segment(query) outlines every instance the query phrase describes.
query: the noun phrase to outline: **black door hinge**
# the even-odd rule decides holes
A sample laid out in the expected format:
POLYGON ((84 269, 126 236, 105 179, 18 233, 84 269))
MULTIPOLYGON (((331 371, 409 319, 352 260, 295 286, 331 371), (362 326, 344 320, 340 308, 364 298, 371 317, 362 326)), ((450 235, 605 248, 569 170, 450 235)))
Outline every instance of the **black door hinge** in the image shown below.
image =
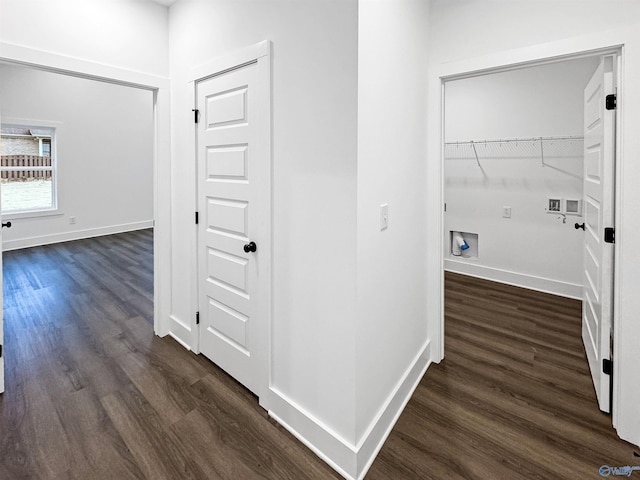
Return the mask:
POLYGON ((617 95, 615 94, 610 94, 606 96, 605 107, 606 105, 606 110, 615 110, 617 107, 617 95))
POLYGON ((195 223, 196 225, 199 224, 199 214, 196 210, 195 215, 195 223))
POLYGON ((0 344, 0 358, 2 358, 2 354, 3 346, 4 345, 0 344))
POLYGON ((607 243, 615 244, 615 228, 611 227, 608 227, 604 229, 604 241, 607 243))
POLYGON ((199 110, 197 109, 192 109, 192 110, 194 113, 194 121, 197 125, 199 118, 199 110))
POLYGON ((602 370, 604 374, 608 375, 612 375, 613 371, 613 361, 609 359, 603 359, 602 364, 602 370))
POLYGON ((199 325, 200 323, 200 313, 198 312, 196 312, 196 325, 199 325))

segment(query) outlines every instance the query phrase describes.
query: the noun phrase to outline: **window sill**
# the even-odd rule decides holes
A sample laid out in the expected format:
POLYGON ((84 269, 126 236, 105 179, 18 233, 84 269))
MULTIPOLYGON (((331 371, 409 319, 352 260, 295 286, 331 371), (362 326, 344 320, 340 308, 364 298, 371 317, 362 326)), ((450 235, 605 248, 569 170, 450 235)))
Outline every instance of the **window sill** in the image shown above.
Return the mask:
POLYGON ((41 210, 27 211, 23 211, 11 213, 3 213, 1 216, 3 220, 14 220, 34 218, 40 217, 55 216, 60 216, 64 214, 61 210, 56 208, 54 209, 41 210))

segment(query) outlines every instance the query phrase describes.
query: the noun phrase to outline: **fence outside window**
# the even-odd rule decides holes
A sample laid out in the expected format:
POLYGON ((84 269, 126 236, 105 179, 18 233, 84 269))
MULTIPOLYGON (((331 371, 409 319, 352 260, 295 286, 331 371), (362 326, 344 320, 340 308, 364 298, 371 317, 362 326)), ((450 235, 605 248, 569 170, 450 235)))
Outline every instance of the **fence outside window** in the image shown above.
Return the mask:
POLYGON ((0 179, 9 180, 51 179, 53 170, 51 156, 25 155, 2 155, 0 158, 0 179))

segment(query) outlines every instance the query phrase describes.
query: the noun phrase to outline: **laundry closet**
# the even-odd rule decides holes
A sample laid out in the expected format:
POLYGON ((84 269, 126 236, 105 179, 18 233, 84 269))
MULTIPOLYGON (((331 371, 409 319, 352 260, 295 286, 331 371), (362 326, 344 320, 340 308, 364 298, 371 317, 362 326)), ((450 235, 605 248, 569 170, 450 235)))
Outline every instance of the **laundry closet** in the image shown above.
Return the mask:
POLYGON ((601 61, 601 56, 591 56, 453 80, 445 82, 444 185, 444 264, 445 270, 479 277, 574 298, 582 298, 584 225, 583 185, 584 175, 584 89, 601 61))

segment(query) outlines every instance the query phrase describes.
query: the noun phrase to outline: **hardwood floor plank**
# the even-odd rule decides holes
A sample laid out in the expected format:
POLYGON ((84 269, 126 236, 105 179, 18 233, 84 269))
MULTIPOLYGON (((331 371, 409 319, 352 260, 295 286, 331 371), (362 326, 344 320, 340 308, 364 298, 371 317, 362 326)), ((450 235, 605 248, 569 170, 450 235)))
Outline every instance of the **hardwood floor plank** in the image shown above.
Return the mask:
MULTIPOLYGON (((79 316, 75 322, 61 328, 62 343, 76 362, 76 366, 83 374, 88 387, 95 391, 98 398, 130 385, 131 381, 115 360, 112 353, 109 349, 110 345, 104 341, 105 337, 100 330, 92 329, 90 325, 79 316)), ((122 335, 122 329, 115 329, 116 335, 122 335)), ((105 322, 109 327, 113 324, 105 322)))
POLYGON ((218 443, 229 446, 230 462, 242 464, 253 472, 252 478, 283 479, 341 478, 336 473, 307 456, 308 451, 297 442, 291 442, 293 437, 267 419, 266 412, 260 410, 254 400, 237 401, 237 394, 229 383, 230 379, 217 375, 209 375, 193 385, 189 391, 200 399, 198 412, 206 419, 209 425, 214 425, 218 436, 218 443))
POLYGON ((165 422, 136 388, 129 388, 106 396, 101 399, 103 407, 137 462, 147 479, 207 479, 204 473, 172 431, 165 427, 165 422))
POLYGON ((145 355, 132 352, 116 355, 116 360, 120 366, 140 392, 155 410, 167 423, 172 424, 194 409, 195 405, 190 396, 184 394, 182 390, 190 385, 180 376, 173 374, 163 362, 156 362, 151 369, 148 364, 150 360, 145 355))
POLYGON ((462 275, 447 273, 445 291, 445 360, 430 367, 371 468, 368 478, 405 478, 410 478, 407 469, 418 478, 510 479, 514 478, 547 479, 601 478, 598 471, 601 465, 640 465, 640 460, 633 455, 634 447, 619 439, 611 425, 611 417, 599 412, 581 339, 581 305, 579 301, 505 285, 462 275), (437 471, 444 464, 450 473, 437 471), (438 473, 431 475, 433 465, 438 473))
MULTIPOLYGON (((403 465, 416 464, 414 478, 432 478, 437 479, 450 478, 507 478, 515 480, 528 480, 534 477, 532 470, 526 470, 519 465, 520 470, 513 470, 509 456, 499 459, 487 453, 491 447, 482 436, 456 429, 452 431, 448 418, 440 418, 439 422, 432 421, 432 417, 438 414, 429 412, 427 417, 418 405, 414 405, 406 410, 405 417, 395 430, 403 432, 398 437, 402 440, 393 451, 394 459, 401 459, 403 465), (425 435, 425 428, 429 429, 429 434, 425 435)), ((393 446, 394 434, 388 443, 393 446)))
POLYGON ((30 439, 29 443, 24 448, 32 474, 38 478, 50 478, 56 476, 70 468, 70 462, 68 457, 67 440, 65 432, 48 392, 37 378, 25 381, 24 385, 25 413, 18 428, 21 437, 30 439))
POLYGON ((66 434, 68 455, 72 460, 70 472, 84 472, 93 475, 98 472, 108 473, 112 478, 144 478, 134 458, 103 408, 99 399, 90 389, 84 389, 60 398, 55 406, 66 434))
POLYGON ((510 390, 500 389, 485 378, 465 372, 461 375, 432 375, 431 380, 434 390, 442 392, 446 391, 446 395, 471 401, 478 405, 484 405, 489 414, 497 418, 503 418, 505 422, 513 422, 537 433, 548 441, 551 448, 555 442, 561 441, 564 446, 571 444, 568 448, 581 454, 586 458, 596 458, 604 456, 610 460, 616 459, 620 453, 620 449, 607 442, 597 445, 587 440, 594 435, 606 434, 610 431, 609 418, 604 414, 599 415, 602 421, 598 422, 599 428, 595 427, 591 416, 588 417, 589 423, 580 418, 579 411, 571 416, 564 416, 558 415, 556 410, 546 408, 542 405, 530 402, 528 398, 514 396, 510 390), (562 431, 565 437, 548 436, 546 432, 562 431))
MULTIPOLYGON (((6 392, 0 396, 0 480, 31 479, 55 480, 258 479, 336 479, 341 477, 268 416, 251 393, 201 355, 194 355, 170 338, 159 338, 153 334, 153 233, 148 230, 5 253, 4 271, 6 392)), ((598 410, 581 341, 580 302, 464 276, 446 274, 445 360, 429 368, 366 477, 373 480, 550 479, 599 478, 600 465, 639 465, 632 446, 618 439, 608 417, 598 410)))
POLYGON ((31 479, 55 480, 172 479, 335 479, 339 476, 285 430, 274 423, 258 405, 256 397, 205 358, 189 352, 171 338, 158 338, 153 331, 153 250, 152 231, 148 230, 16 251, 4 255, 6 393, 0 395, 0 480, 31 479))
POLYGON ((247 479, 258 478, 257 474, 244 462, 232 460, 233 452, 226 444, 220 430, 216 428, 211 428, 210 421, 197 410, 193 410, 180 421, 175 423, 172 428, 177 435, 195 457, 208 479, 227 479, 238 478, 247 479))

